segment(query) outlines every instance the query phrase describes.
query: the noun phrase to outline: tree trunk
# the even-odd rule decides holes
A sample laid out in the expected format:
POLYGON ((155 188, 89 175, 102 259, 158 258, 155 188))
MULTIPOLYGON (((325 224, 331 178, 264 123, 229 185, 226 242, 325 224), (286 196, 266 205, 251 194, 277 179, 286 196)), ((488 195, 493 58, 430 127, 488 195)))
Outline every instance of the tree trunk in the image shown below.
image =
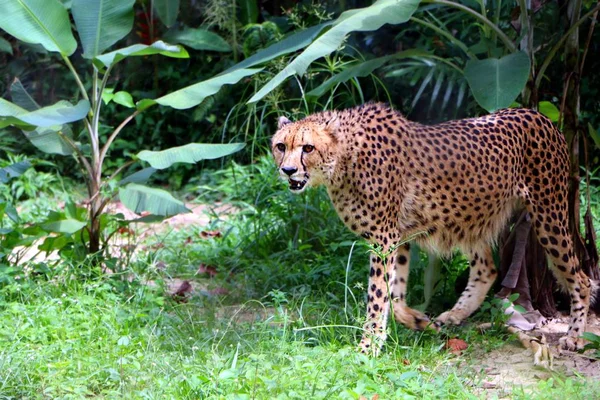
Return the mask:
MULTIPOLYGON (((581 223, 580 210, 580 164, 581 132, 579 121, 581 68, 580 59, 579 32, 576 28, 565 42, 565 51, 564 55, 565 65, 565 71, 563 79, 564 91, 562 112, 564 120, 563 131, 569 145, 571 166, 569 184, 569 229, 574 242, 574 250, 582 268, 588 276, 597 279, 598 273, 598 257, 595 244, 588 242, 588 247, 580 232, 581 223)), ((571 0, 568 5, 566 16, 570 26, 579 20, 581 12, 581 0, 571 0)), ((587 236, 593 235, 593 227, 588 227, 587 236)), ((585 222, 591 225, 591 218, 585 222)))
MULTIPOLYGON (((538 242, 534 231, 531 227, 530 218, 525 210, 521 209, 516 212, 510 224, 513 229, 507 229, 499 241, 500 265, 499 272, 502 289, 497 293, 497 297, 506 298, 513 293, 519 293, 519 298, 514 302, 528 311, 539 310, 541 314, 548 318, 557 312, 554 300, 554 292, 555 282, 548 270, 545 251, 538 242)), ((531 22, 532 5, 530 1, 523 1, 518 4, 524 7, 519 18, 521 40, 519 44, 520 49, 529 55, 531 64, 531 71, 530 78, 522 94, 523 107, 537 109, 538 103, 537 92, 534 85, 535 75, 535 68, 533 44, 533 26, 531 22)))
MULTIPOLYGON (((553 316, 556 312, 555 298, 563 303, 565 308, 569 308, 569 299, 555 290, 557 284, 547 267, 547 260, 544 250, 539 244, 524 211, 520 211, 520 217, 513 220, 514 225, 511 232, 507 230, 500 241, 501 256, 500 275, 503 285, 497 296, 506 297, 512 293, 520 293, 517 303, 527 310, 538 309, 543 316, 553 316)), ((574 244, 574 250, 585 273, 595 280, 600 274, 598 267, 598 255, 595 245, 594 230, 591 217, 586 214, 585 220, 587 243, 583 240, 580 230, 580 174, 579 170, 580 162, 579 151, 580 147, 579 106, 580 73, 581 69, 579 54, 579 36, 577 28, 568 38, 565 44, 565 72, 563 82, 564 92, 561 109, 564 123, 563 131, 569 145, 570 161, 569 198, 569 228, 574 244)), ((581 17, 581 0, 571 0, 567 7, 565 32, 581 17)), ((537 109, 537 93, 530 93, 527 89, 523 94, 524 101, 531 103, 523 105, 537 109)), ((532 32, 525 32, 521 41, 521 47, 532 57, 530 45, 532 32)), ((527 17, 523 16, 522 28, 527 26, 527 17)))

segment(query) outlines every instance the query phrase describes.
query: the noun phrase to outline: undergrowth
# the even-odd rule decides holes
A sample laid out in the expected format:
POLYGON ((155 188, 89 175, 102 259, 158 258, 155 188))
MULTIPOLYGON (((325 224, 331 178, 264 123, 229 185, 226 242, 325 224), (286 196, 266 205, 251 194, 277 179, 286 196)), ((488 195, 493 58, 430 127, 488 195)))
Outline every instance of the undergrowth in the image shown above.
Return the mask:
MULTIPOLYGON (((232 311, 214 298, 193 295, 188 302, 180 303, 165 295, 161 287, 132 282, 125 289, 109 277, 83 282, 68 280, 37 280, 35 284, 15 283, 0 288, 0 307, 3 317, 0 321, 0 399, 86 398, 127 399, 269 399, 277 398, 324 399, 392 398, 396 399, 425 398, 469 399, 485 396, 484 381, 476 363, 469 363, 469 353, 458 358, 442 350, 444 342, 438 334, 410 331, 392 324, 390 338, 381 357, 373 359, 357 353, 355 347, 358 332, 353 316, 363 311, 360 302, 351 301, 346 309, 327 299, 307 296, 300 301, 287 297, 283 292, 273 292, 260 301, 247 301, 232 311)), ((507 387, 496 392, 500 397, 523 398, 592 398, 599 388, 598 383, 574 379, 555 374, 550 381, 539 382, 540 391, 507 387)), ((473 331, 467 331, 465 338, 476 348, 490 340, 473 331)))
MULTIPOLYGON (((448 329, 441 333, 411 331, 390 321, 389 334, 382 356, 374 359, 356 353, 356 343, 362 332, 369 248, 344 229, 323 190, 310 190, 300 196, 290 194, 267 159, 260 159, 254 164, 243 167, 235 164, 195 182, 190 190, 198 195, 197 201, 214 205, 208 226, 192 226, 180 231, 165 231, 136 244, 145 250, 117 273, 107 274, 91 266, 62 259, 12 268, 14 273, 0 283, 0 399, 93 398, 120 399, 272 399, 276 398, 327 399, 379 399, 438 398, 461 399, 493 397, 522 399, 593 398, 600 389, 598 382, 554 373, 533 387, 504 387, 486 391, 486 376, 475 355, 497 349, 513 338, 494 330, 482 334, 472 327, 448 329), (191 280, 197 288, 184 299, 172 297, 166 287, 171 278, 191 280), (470 345, 459 358, 444 350, 446 339, 458 336, 470 345), (213 288, 225 289, 215 296, 213 288)), ((466 266, 463 257, 443 262, 444 277, 429 308, 434 313, 455 299, 455 284, 466 266)), ((409 304, 421 304, 424 299, 422 281, 427 256, 416 252, 410 279, 409 304)))

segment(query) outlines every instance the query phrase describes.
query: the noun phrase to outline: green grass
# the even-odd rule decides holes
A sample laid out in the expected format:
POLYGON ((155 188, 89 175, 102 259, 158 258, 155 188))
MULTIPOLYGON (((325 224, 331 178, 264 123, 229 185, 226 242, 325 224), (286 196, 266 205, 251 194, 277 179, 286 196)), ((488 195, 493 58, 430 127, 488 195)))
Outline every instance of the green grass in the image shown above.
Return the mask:
MULTIPOLYGON (((514 339, 493 329, 482 335, 473 328, 455 328, 442 334, 410 331, 391 322, 388 340, 380 358, 369 358, 355 352, 364 316, 364 298, 369 250, 343 228, 323 191, 311 191, 301 196, 291 196, 284 185, 274 184, 275 179, 257 180, 255 176, 272 177, 274 168, 262 159, 249 167, 231 166, 196 185, 205 202, 226 201, 239 209, 235 216, 214 215, 208 227, 194 227, 155 238, 162 246, 148 244, 146 253, 117 274, 107 276, 65 258, 57 263, 32 265, 28 274, 0 269, 0 399, 354 399, 413 399, 451 399, 496 398, 533 399, 595 398, 600 391, 600 383, 577 376, 565 377, 559 372, 526 387, 508 386, 490 391, 484 388, 487 377, 479 363, 480 356, 514 339), (203 290, 197 291, 183 304, 166 295, 163 283, 169 277, 187 278, 206 288, 225 287, 230 294, 216 297, 203 290), (469 343, 469 349, 459 358, 442 349, 447 336, 457 336, 469 343), (197 269, 201 262, 215 267, 218 273, 214 279, 197 276, 197 269), (201 230, 219 230, 223 236, 201 239, 201 230), (239 312, 226 312, 232 304, 244 309, 239 312)), ((444 307, 454 299, 454 280, 465 263, 458 259, 447 265, 446 281, 434 299, 434 307, 444 307)), ((415 257, 416 267, 411 270, 411 304, 423 302, 420 278, 424 262, 415 257)), ((44 210, 32 203, 31 210, 44 210)), ((487 310, 480 318, 491 318, 487 310)))
MULTIPOLYGON (((466 354, 459 365, 457 358, 440 349, 444 342, 437 334, 413 332, 393 326, 386 348, 381 357, 374 359, 356 353, 357 322, 337 305, 332 308, 324 298, 286 299, 285 294, 275 292, 259 306, 269 306, 266 321, 236 322, 236 318, 214 318, 221 305, 213 298, 196 296, 186 303, 177 303, 164 296, 161 289, 134 283, 118 291, 110 277, 91 282, 29 282, 7 285, 0 292, 0 390, 0 399, 79 399, 83 398, 130 399, 266 399, 283 398, 318 399, 358 399, 361 395, 370 398, 377 393, 382 399, 418 398, 439 398, 462 399, 486 397, 482 387, 483 377, 466 354)), ((551 381, 541 381, 536 389, 504 388, 513 398, 584 398, 600 388, 598 384, 581 379, 556 377, 551 381)), ((505 339, 482 336, 462 330, 473 347, 496 346, 505 339)), ((361 303, 351 306, 352 315, 361 311, 361 303)))

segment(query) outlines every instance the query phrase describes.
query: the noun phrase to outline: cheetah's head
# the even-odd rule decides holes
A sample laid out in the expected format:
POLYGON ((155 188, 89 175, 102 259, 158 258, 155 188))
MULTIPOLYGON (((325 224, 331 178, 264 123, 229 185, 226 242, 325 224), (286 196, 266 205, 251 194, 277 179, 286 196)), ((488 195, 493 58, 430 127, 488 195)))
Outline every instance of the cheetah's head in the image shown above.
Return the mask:
POLYGON ((329 115, 321 121, 305 119, 294 123, 285 117, 280 117, 278 121, 278 130, 272 139, 272 152, 279 169, 280 176, 289 182, 289 189, 296 193, 302 192, 306 187, 324 184, 330 179, 335 163, 334 158, 337 142, 336 134, 339 127, 339 119, 336 113, 329 115))

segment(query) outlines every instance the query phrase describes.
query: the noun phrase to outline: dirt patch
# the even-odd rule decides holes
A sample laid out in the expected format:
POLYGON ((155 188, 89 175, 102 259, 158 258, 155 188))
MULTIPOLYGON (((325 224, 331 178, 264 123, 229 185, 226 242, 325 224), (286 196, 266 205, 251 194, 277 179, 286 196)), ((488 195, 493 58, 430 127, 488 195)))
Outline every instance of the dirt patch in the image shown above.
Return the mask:
MULTIPOLYGON (((487 398, 510 398, 511 388, 516 387, 523 387, 526 392, 528 388, 534 389, 540 380, 546 380, 557 375, 565 377, 577 375, 593 380, 600 379, 600 362, 587 354, 582 354, 560 350, 559 339, 566 334, 568 327, 568 317, 562 317, 548 321, 547 325, 528 333, 532 336, 539 336, 544 334, 554 357, 552 370, 533 365, 533 356, 531 351, 525 349, 518 341, 511 341, 500 348, 487 353, 475 351, 470 355, 468 363, 482 379, 477 386, 481 389, 480 393, 487 398)), ((587 331, 600 335, 600 322, 597 317, 591 315, 587 331)))

